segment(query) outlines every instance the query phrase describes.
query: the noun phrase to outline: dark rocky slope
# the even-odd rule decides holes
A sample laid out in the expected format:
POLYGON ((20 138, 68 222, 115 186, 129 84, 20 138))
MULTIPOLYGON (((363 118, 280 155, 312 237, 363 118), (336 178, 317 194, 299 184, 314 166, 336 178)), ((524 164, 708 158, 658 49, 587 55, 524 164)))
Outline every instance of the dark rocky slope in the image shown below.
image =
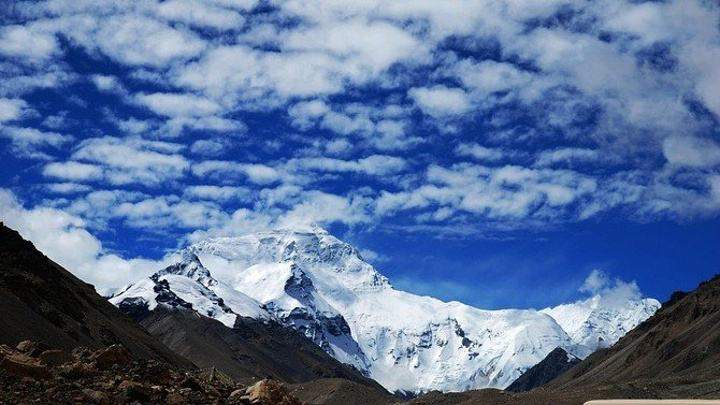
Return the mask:
POLYGON ((171 308, 160 306, 141 319, 139 323, 173 350, 191 360, 200 367, 215 367, 239 381, 249 383, 254 380, 269 377, 290 383, 306 382, 320 378, 338 378, 345 379, 384 393, 384 389, 374 381, 363 376, 359 371, 332 358, 319 347, 295 330, 271 322, 267 323, 248 318, 238 318, 234 328, 228 328, 219 321, 199 315, 194 311, 180 307, 171 308))
POLYGON ((529 369, 510 385, 506 389, 506 391, 517 392, 524 392, 543 385, 559 376, 580 362, 578 358, 568 354, 564 349, 558 347, 551 352, 539 363, 529 369))
POLYGON ((27 339, 44 343, 50 347, 70 351, 79 346, 99 348, 121 343, 135 358, 160 360, 180 367, 191 367, 191 363, 167 348, 97 293, 92 286, 83 282, 45 256, 15 231, 0 223, 0 344, 6 344, 12 347, 27 339))
POLYGON ((346 405, 387 404, 401 402, 398 398, 392 396, 386 392, 375 389, 366 385, 345 379, 331 378, 324 378, 303 383, 290 385, 288 387, 289 393, 303 402, 307 404, 340 405, 346 405))

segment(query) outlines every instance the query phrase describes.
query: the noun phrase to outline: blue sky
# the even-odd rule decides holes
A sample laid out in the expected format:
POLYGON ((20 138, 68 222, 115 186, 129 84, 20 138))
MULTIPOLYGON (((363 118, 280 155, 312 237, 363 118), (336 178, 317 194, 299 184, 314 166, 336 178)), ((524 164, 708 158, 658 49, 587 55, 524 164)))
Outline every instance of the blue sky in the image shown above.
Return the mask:
POLYGON ((316 223, 355 245, 400 288, 489 308, 545 306, 583 296, 578 290, 593 269, 626 281, 635 280, 644 293, 664 300, 673 289, 688 289, 720 270, 720 90, 720 7, 708 1, 462 1, 442 3, 431 1, 363 2, 327 1, 183 0, 122 2, 53 0, 42 2, 16 2, 2 12, 0 35, 0 217, 54 258, 100 288, 117 287, 162 266, 168 251, 201 238, 279 228, 306 229, 316 223))

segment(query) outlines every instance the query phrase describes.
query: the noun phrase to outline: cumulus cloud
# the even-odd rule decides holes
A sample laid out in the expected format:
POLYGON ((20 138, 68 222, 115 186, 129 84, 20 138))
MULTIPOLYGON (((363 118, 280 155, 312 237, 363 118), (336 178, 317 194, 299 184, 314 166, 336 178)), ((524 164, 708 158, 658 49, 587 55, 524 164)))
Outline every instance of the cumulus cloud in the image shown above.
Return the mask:
POLYGON ((590 294, 597 300, 602 301, 603 307, 610 308, 618 307, 621 308, 627 305, 628 301, 638 300, 642 298, 642 294, 636 282, 632 281, 628 282, 617 278, 612 278, 605 272, 595 268, 588 276, 585 280, 579 291, 590 294))
MULTIPOLYGON (((90 41, 96 41, 97 46, 107 55, 120 62, 130 65, 162 66, 174 60, 189 58, 199 54, 206 46, 205 42, 190 32, 173 28, 154 19, 140 16, 121 15, 108 18, 99 25, 91 38, 86 39, 90 41)), ((88 42, 89 47, 93 46, 88 42)))
POLYGON ((0 123, 15 120, 21 117, 23 110, 27 108, 27 104, 23 99, 18 99, 0 98, 0 123))
POLYGON ((123 184, 138 183, 148 185, 155 185, 184 176, 189 167, 188 161, 178 152, 183 149, 182 145, 172 143, 156 141, 148 141, 137 138, 100 137, 87 139, 79 143, 71 157, 73 161, 49 163, 43 170, 43 174, 50 177, 77 181, 103 179, 111 184, 123 184))
POLYGON ((460 88, 449 88, 445 86, 439 85, 427 88, 414 88, 409 90, 408 94, 425 113, 437 117, 441 117, 462 114, 468 111, 471 107, 470 101, 464 90, 460 88))
MULTIPOLYGON (((153 207, 165 219, 181 201, 226 203, 242 199, 240 187, 252 190, 257 216, 238 210, 237 224, 274 224, 300 203, 308 216, 316 205, 342 207, 358 189, 365 200, 361 217, 391 223, 396 212, 411 213, 418 223, 501 222, 515 226, 549 222, 581 221, 620 206, 631 218, 687 218, 720 213, 720 156, 714 130, 720 107, 716 89, 720 8, 702 0, 629 3, 617 0, 578 3, 565 0, 476 2, 462 0, 441 5, 424 1, 387 4, 374 0, 353 3, 315 0, 264 3, 259 20, 253 10, 258 1, 171 0, 160 2, 51 2, 18 4, 17 20, 0 28, 0 110, 1 134, 13 159, 37 158, 49 161, 31 169, 56 182, 53 193, 80 191, 90 183, 95 187, 165 187, 163 194, 115 201, 128 204, 126 217, 151 221, 137 214, 139 207, 153 207), (88 82, 102 93, 104 120, 73 122, 96 108, 93 98, 81 99, 66 84, 88 82), (103 68, 78 74, 67 50, 86 53, 103 68), (30 95, 39 88, 54 92, 66 102, 58 103, 30 95), (118 133, 106 137, 105 121, 114 125, 118 133), (346 202, 316 195, 310 204, 311 192, 331 194, 346 202), (150 141, 170 136, 174 142, 150 141)), ((199 223, 223 217, 209 212, 219 207, 194 205, 199 223)))
POLYGON ((263 164, 241 163, 226 161, 221 161, 211 160, 197 163, 192 166, 192 171, 194 175, 199 177, 208 176, 216 176, 241 174, 245 176, 250 182, 263 185, 277 182, 281 180, 282 174, 274 168, 263 164))
POLYGON ((711 140, 692 137, 668 137, 663 143, 663 152, 667 160, 670 164, 679 166, 702 167, 710 167, 720 165, 720 145, 711 140))
POLYGON ((469 156, 481 161, 494 161, 501 160, 506 157, 506 153, 504 153, 501 149, 493 148, 488 148, 478 144, 461 144, 456 147, 456 152, 461 156, 469 156))
POLYGON ((561 148, 557 149, 544 151, 539 154, 536 160, 536 165, 542 167, 547 167, 562 163, 585 163, 599 160, 601 156, 600 152, 592 149, 578 148, 561 148))
POLYGON ((369 207, 370 203, 369 199, 362 197, 356 197, 348 198, 322 192, 313 191, 305 194, 302 202, 296 205, 286 213, 279 217, 277 224, 278 228, 295 229, 308 229, 317 224, 321 224, 338 222, 350 225, 354 225, 369 222, 371 217, 369 211, 369 207))
POLYGON ((441 220, 452 212, 458 210, 480 214, 492 218, 525 218, 535 216, 546 219, 561 216, 580 199, 594 192, 598 186, 593 179, 575 172, 556 170, 534 170, 512 165, 497 167, 490 167, 467 164, 459 164, 449 168, 431 166, 426 174, 429 183, 409 192, 383 193, 377 201, 376 208, 381 215, 392 211, 433 207, 445 208, 436 219, 441 220))
POLYGON ((191 186, 184 189, 183 194, 185 196, 192 199, 198 199, 224 201, 235 200, 247 200, 251 195, 251 190, 245 187, 227 186, 202 185, 198 186, 191 186))
POLYGON ((145 106, 157 114, 172 117, 192 117, 212 115, 220 111, 220 106, 216 103, 210 100, 190 94, 160 93, 154 93, 152 94, 140 94, 136 96, 137 102, 145 106))
POLYGON ((0 128, 0 136, 9 140, 14 151, 23 157, 48 160, 52 157, 44 151, 50 148, 58 148, 72 141, 73 137, 68 135, 26 127, 5 126, 0 128))
POLYGON ((45 31, 36 25, 9 25, 0 28, 0 54, 9 57, 18 57, 36 61, 48 58, 59 51, 59 44, 53 33, 45 31))
POLYGON ((200 27, 206 27, 218 29, 236 30, 241 29, 244 23, 244 19, 242 15, 236 11, 195 0, 169 0, 157 4, 156 8, 156 12, 159 17, 171 21, 181 22, 200 27))
POLYGON ((96 165, 81 163, 73 161, 69 161, 65 162, 53 162, 46 165, 43 169, 43 176, 58 178, 67 180, 82 181, 97 180, 101 178, 103 174, 102 168, 96 165))
POLYGON ((90 79, 97 89, 104 92, 114 92, 123 95, 127 93, 127 91, 117 77, 110 75, 95 74, 90 76, 90 79))
POLYGON ((288 168, 294 168, 306 170, 332 172, 352 172, 363 173, 369 175, 386 175, 396 173, 401 171, 406 167, 406 163, 404 159, 397 157, 381 155, 373 155, 358 160, 350 161, 323 157, 294 159, 288 162, 288 168))

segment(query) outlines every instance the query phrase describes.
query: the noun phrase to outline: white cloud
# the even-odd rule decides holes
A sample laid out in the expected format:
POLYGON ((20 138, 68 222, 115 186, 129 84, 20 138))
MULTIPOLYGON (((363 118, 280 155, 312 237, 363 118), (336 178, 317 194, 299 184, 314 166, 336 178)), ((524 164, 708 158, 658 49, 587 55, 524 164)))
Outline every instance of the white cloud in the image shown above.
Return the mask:
POLYGON ((143 277, 163 267, 162 261, 139 259, 125 259, 104 249, 101 242, 87 231, 83 220, 64 211, 51 208, 24 208, 11 191, 0 188, 0 218, 8 226, 20 232, 23 237, 32 241, 39 250, 86 282, 92 283, 100 290, 110 287, 118 287, 143 277))
POLYGON ((479 63, 475 63, 469 60, 463 60, 453 66, 454 74, 467 87, 479 93, 479 96, 486 96, 498 92, 518 90, 528 86, 533 79, 533 75, 525 71, 520 70, 514 65, 507 63, 501 63, 490 60, 483 61, 479 63))
POLYGON ((688 136, 684 137, 670 137, 664 140, 663 145, 663 152, 665 157, 670 164, 678 166, 701 167, 710 167, 720 165, 720 145, 708 139, 703 139, 688 136))
MULTIPOLYGON (((174 60, 189 58, 199 54, 206 46, 204 42, 192 33, 173 28, 154 19, 138 16, 122 15, 112 17, 102 20, 92 38, 87 38, 88 41, 94 41, 105 54, 120 62, 130 65, 143 65, 159 67, 166 65, 174 60)), ((92 43, 88 43, 87 47, 92 47, 92 43)))
POLYGON ((628 282, 622 280, 618 278, 611 279, 609 275, 601 270, 595 269, 588 276, 578 291, 585 292, 593 295, 595 299, 601 301, 600 305, 604 307, 613 308, 626 306, 628 301, 638 300, 643 297, 638 286, 634 281, 628 282))
POLYGON ((178 71, 175 80, 175 84, 195 90, 203 91, 208 97, 233 103, 239 100, 247 100, 257 102, 260 98, 265 103, 273 103, 273 99, 262 99, 269 96, 289 97, 327 94, 339 92, 343 88, 342 76, 337 73, 343 68, 341 62, 325 54, 314 52, 292 53, 260 52, 245 46, 237 45, 216 48, 206 53, 198 62, 187 65, 178 71))
POLYGON ((541 152, 538 156, 535 165, 542 167, 548 167, 558 163, 579 163, 596 161, 600 159, 600 152, 592 149, 576 148, 558 148, 560 149, 549 150, 541 152))
POLYGON ((192 143, 190 150, 191 153, 203 156, 216 156, 220 155, 224 151, 227 146, 224 142, 222 142, 215 140, 210 139, 208 140, 198 140, 192 143))
POLYGON ((243 122, 239 120, 222 118, 214 116, 205 116, 203 117, 176 117, 166 121, 159 131, 163 135, 176 136, 180 134, 186 129, 197 131, 208 131, 224 133, 231 135, 237 135, 245 133, 247 128, 243 122))
POLYGON ((91 191, 92 187, 82 184, 67 182, 64 183, 50 183, 45 186, 46 189, 53 193, 62 194, 68 194, 85 193, 91 191))
POLYGON ((382 176, 397 173, 405 169, 406 163, 404 159, 396 157, 383 155, 374 155, 364 158, 351 161, 322 157, 293 159, 288 162, 289 169, 299 169, 332 172, 356 172, 365 174, 382 176))
POLYGON ((478 160, 483 161, 496 161, 501 160, 506 157, 504 152, 500 149, 484 147, 478 144, 459 144, 455 151, 458 155, 463 156, 470 156, 478 160))
POLYGON ((32 25, 9 25, 0 28, 0 54, 10 57, 16 57, 27 58, 31 60, 38 60, 47 59, 59 51, 59 45, 57 40, 53 34, 41 30, 38 26, 32 25))
POLYGON ((294 51, 317 51, 327 53, 343 59, 352 69, 345 73, 353 76, 365 74, 375 75, 383 71, 395 63, 404 60, 422 60, 426 58, 428 51, 424 45, 410 33, 392 24, 385 22, 368 22, 357 18, 349 21, 333 22, 291 32, 281 41, 283 48, 294 51))
POLYGON ((593 269, 585 280, 579 290, 579 291, 584 292, 588 292, 592 294, 596 294, 610 285, 610 279, 606 273, 597 269, 593 269))
MULTIPOLYGON (((404 210, 436 206, 473 213, 492 219, 505 219, 512 218, 524 220, 534 217, 538 217, 547 220, 565 216, 565 211, 582 198, 592 195, 598 187, 594 179, 575 172, 558 170, 536 170, 510 165, 495 168, 466 164, 459 164, 449 168, 430 166, 427 172, 427 183, 409 192, 390 193, 386 192, 381 194, 376 203, 376 212, 382 216, 399 209, 404 210)), ((450 211, 444 210, 439 218, 446 217, 450 211)))
POLYGON ((460 88, 449 88, 445 86, 440 85, 427 88, 412 88, 407 93, 426 114, 436 117, 442 117, 462 114, 466 112, 471 108, 470 101, 466 93, 460 88))
POLYGON ((15 120, 21 117, 23 110, 27 108, 27 104, 23 99, 18 99, 0 98, 0 123, 15 120))
POLYGON ((30 128, 9 126, 0 127, 0 136, 9 139, 15 152, 24 157, 48 160, 51 156, 40 150, 49 147, 58 148, 67 143, 72 141, 73 137, 69 135, 65 135, 54 132, 42 131, 34 128, 30 128))
POLYGON ((281 216, 277 221, 278 227, 290 229, 307 229, 316 224, 326 224, 336 222, 352 225, 369 222, 370 221, 369 208, 370 203, 369 199, 361 197, 349 198, 316 191, 304 193, 303 201, 281 216))
POLYGON ((142 228, 158 230, 176 227, 197 229, 221 225, 227 219, 227 215, 214 203, 205 201, 195 202, 184 201, 175 196, 161 196, 137 201, 131 201, 123 202, 113 208, 112 217, 123 218, 127 225, 137 228, 142 228))
POLYGON ((156 5, 156 11, 158 16, 167 20, 181 22, 200 27, 208 27, 217 29, 236 30, 241 29, 244 23, 244 18, 238 12, 224 8, 215 6, 198 0, 168 0, 160 3, 156 5))
POLYGON ((157 114, 169 117, 193 117, 213 115, 221 110, 221 107, 216 103, 210 100, 190 94, 164 93, 154 93, 152 94, 140 94, 136 96, 137 102, 145 106, 157 114))
POLYGON ((220 176, 230 174, 241 174, 247 177, 249 181, 261 185, 274 183, 281 180, 282 175, 274 168, 260 164, 238 163, 237 162, 212 160, 197 163, 192 166, 192 171, 194 175, 199 177, 210 176, 220 176))
POLYGON ((95 74, 90 76, 91 80, 98 90, 105 92, 112 92, 120 94, 126 94, 127 91, 120 82, 117 77, 110 75, 95 74))
POLYGON ((201 185, 199 186, 192 186, 188 187, 183 190, 183 195, 188 198, 220 201, 239 200, 247 200, 251 194, 251 190, 245 187, 227 186, 201 185))
POLYGON ((182 177, 189 167, 188 161, 178 153, 184 146, 176 144, 165 142, 143 140, 139 138, 119 138, 106 136, 97 138, 87 139, 79 143, 71 158, 80 161, 89 162, 102 167, 105 180, 112 184, 120 184, 139 183, 147 185, 156 185, 164 182, 182 177))
POLYGON ((92 164, 88 164, 71 161, 65 162, 56 162, 48 163, 43 169, 43 174, 44 176, 76 181, 87 181, 102 179, 103 173, 101 167, 92 164))

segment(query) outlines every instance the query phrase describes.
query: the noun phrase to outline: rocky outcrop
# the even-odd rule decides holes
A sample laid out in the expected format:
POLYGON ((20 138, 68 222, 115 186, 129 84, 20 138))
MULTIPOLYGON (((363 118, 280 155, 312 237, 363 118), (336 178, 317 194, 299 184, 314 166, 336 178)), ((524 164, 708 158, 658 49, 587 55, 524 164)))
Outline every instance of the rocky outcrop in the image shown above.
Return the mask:
POLYGON ((580 362, 581 360, 576 357, 569 354, 563 349, 558 347, 552 351, 539 363, 529 369, 504 390, 514 392, 519 392, 528 391, 534 388, 544 385, 562 374, 580 362))

